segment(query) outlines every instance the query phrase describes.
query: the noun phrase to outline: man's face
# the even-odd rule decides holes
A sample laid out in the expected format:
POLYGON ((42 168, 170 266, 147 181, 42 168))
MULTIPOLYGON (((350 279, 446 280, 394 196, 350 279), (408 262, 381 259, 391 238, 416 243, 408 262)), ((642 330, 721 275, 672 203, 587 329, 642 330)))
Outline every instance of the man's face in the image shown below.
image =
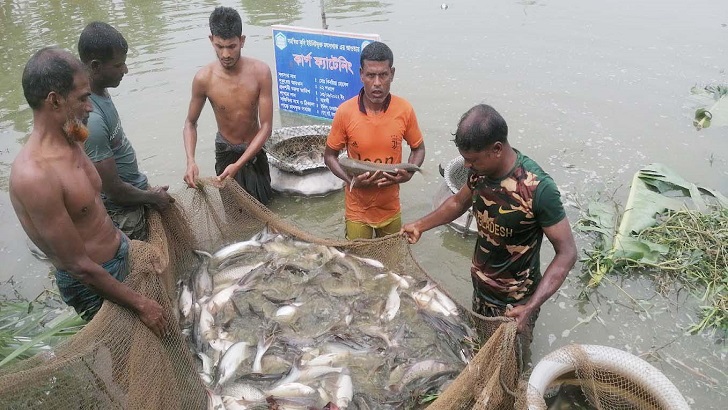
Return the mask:
POLYGON ((118 87, 123 77, 128 71, 126 63, 127 54, 123 51, 115 50, 112 59, 102 63, 100 62, 96 69, 98 78, 104 88, 113 88, 118 87))
POLYGON ((226 39, 216 36, 209 36, 211 42, 215 50, 217 57, 224 69, 230 69, 234 67, 239 60, 241 55, 241 50, 244 44, 245 36, 237 37, 226 39))
POLYGON ((376 61, 364 60, 363 65, 360 69, 360 74, 361 80, 364 86, 364 93, 366 98, 373 104, 382 104, 390 92, 390 87, 393 80, 395 71, 394 67, 390 67, 390 61, 376 61))
POLYGON ((464 160, 464 166, 480 176, 495 177, 499 167, 499 160, 498 153, 502 147, 501 143, 497 142, 480 151, 467 151, 459 150, 460 154, 464 160))
POLYGON ((84 142, 88 135, 88 131, 86 127, 90 113, 94 109, 89 99, 91 93, 89 79, 85 71, 78 71, 74 77, 74 87, 65 99, 62 98, 62 106, 66 113, 66 120, 63 126, 63 130, 69 142, 84 142))

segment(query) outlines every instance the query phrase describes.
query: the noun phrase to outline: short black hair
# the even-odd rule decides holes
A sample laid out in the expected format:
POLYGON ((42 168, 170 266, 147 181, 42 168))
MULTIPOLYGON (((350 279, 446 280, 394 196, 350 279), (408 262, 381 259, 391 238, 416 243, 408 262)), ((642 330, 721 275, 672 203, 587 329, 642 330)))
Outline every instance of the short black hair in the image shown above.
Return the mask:
POLYGON ((372 61, 388 61, 390 69, 393 65, 393 53, 391 49, 385 44, 381 42, 375 41, 365 46, 361 53, 360 58, 360 67, 363 67, 365 60, 372 61))
POLYGON ((229 39, 242 36, 242 21, 238 12, 234 9, 229 7, 219 6, 212 12, 209 18, 209 24, 212 36, 216 36, 225 39, 229 39))
POLYGON ((480 104, 473 107, 461 116, 457 128, 454 141, 457 148, 463 151, 481 151, 485 149, 496 142, 507 143, 508 127, 502 116, 492 107, 486 104, 480 104))
POLYGON ((102 22, 95 21, 90 23, 85 27, 80 36, 78 42, 78 50, 81 61, 86 64, 93 60, 97 60, 103 63, 112 59, 116 51, 126 54, 128 51, 128 46, 127 42, 121 33, 109 24, 102 22))
POLYGON ((33 55, 26 64, 22 76, 22 84, 24 95, 30 107, 34 110, 40 108, 50 92, 55 92, 66 98, 74 87, 74 76, 85 69, 81 62, 71 53, 55 46, 42 48, 33 55))

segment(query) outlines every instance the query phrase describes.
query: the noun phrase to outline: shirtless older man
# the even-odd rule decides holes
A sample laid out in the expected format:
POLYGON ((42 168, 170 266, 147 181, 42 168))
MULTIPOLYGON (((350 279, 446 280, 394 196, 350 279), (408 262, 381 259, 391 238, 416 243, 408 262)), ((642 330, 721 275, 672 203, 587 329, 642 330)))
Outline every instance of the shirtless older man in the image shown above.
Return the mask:
POLYGON ((242 34, 242 21, 237 11, 228 7, 218 7, 211 13, 209 21, 211 33, 209 38, 219 60, 205 66, 195 75, 192 86, 192 95, 183 131, 184 142, 187 159, 187 169, 183 180, 191 187, 195 187, 199 172, 195 159, 195 151, 197 140, 197 122, 206 100, 209 99, 214 112, 218 128, 215 141, 216 155, 216 171, 219 181, 231 176, 249 193, 264 204, 268 204, 272 197, 267 156, 262 148, 272 131, 272 78, 269 66, 263 62, 240 54, 246 38, 242 34))
POLYGON ((128 238, 114 226, 105 209, 100 195, 102 183, 98 173, 84 151, 83 143, 89 134, 85 126, 92 108, 89 98, 91 94, 89 79, 85 68, 80 61, 67 51, 52 46, 37 51, 26 64, 22 78, 22 84, 26 100, 33 110, 33 130, 12 165, 10 177, 10 199, 23 228, 29 237, 50 259, 57 269, 56 278, 62 299, 88 321, 95 315, 104 298, 135 311, 143 323, 159 336, 164 335, 167 324, 162 308, 157 302, 141 295, 122 283, 128 273, 128 238))

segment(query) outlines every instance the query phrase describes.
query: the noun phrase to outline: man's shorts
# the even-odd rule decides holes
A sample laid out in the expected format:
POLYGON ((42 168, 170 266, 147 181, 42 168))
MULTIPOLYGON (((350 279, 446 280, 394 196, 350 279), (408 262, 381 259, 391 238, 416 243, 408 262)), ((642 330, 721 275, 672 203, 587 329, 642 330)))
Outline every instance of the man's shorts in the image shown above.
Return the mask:
POLYGON ((370 239, 380 237, 400 232, 402 223, 401 220, 401 213, 397 213, 395 216, 380 223, 376 224, 369 224, 362 222, 347 220, 345 222, 345 236, 347 240, 362 239, 370 239))
MULTIPOLYGON (((520 354, 520 359, 521 369, 531 361, 531 351, 530 346, 533 340, 533 331, 540 312, 540 307, 531 316, 524 333, 519 333, 516 338, 516 346, 520 354)), ((472 299, 472 311, 486 317, 504 317, 507 307, 495 305, 485 300, 478 295, 474 289, 472 299)))
POLYGON ((127 235, 129 239, 135 240, 146 241, 148 236, 146 212, 147 209, 144 205, 134 207, 121 209, 109 209, 108 213, 114 224, 118 228, 127 235))
MULTIPOLYGON (((66 271, 56 270, 55 276, 62 300, 68 305, 73 307, 75 310, 84 320, 89 321, 93 318, 100 308, 104 299, 87 286, 79 281, 66 271)), ((114 257, 100 266, 120 282, 123 282, 129 273, 129 240, 126 235, 122 235, 119 247, 114 257)))

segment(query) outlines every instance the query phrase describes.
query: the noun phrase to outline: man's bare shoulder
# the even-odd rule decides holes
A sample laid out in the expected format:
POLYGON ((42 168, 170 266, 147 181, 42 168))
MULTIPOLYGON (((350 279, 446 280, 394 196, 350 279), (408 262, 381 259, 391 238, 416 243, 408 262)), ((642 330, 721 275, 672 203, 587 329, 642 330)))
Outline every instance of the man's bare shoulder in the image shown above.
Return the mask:
POLYGON ((214 71, 217 62, 211 62, 199 69, 195 75, 193 81, 193 85, 203 86, 207 86, 209 83, 214 71))
POLYGON ((249 58, 256 74, 260 78, 271 77, 271 70, 270 66, 266 63, 264 61, 252 58, 249 58))
POLYGON ((48 169, 47 165, 42 161, 34 159, 31 152, 22 149, 11 166, 10 179, 10 191, 21 196, 35 193, 52 191, 57 185, 52 182, 57 179, 55 173, 48 169))

